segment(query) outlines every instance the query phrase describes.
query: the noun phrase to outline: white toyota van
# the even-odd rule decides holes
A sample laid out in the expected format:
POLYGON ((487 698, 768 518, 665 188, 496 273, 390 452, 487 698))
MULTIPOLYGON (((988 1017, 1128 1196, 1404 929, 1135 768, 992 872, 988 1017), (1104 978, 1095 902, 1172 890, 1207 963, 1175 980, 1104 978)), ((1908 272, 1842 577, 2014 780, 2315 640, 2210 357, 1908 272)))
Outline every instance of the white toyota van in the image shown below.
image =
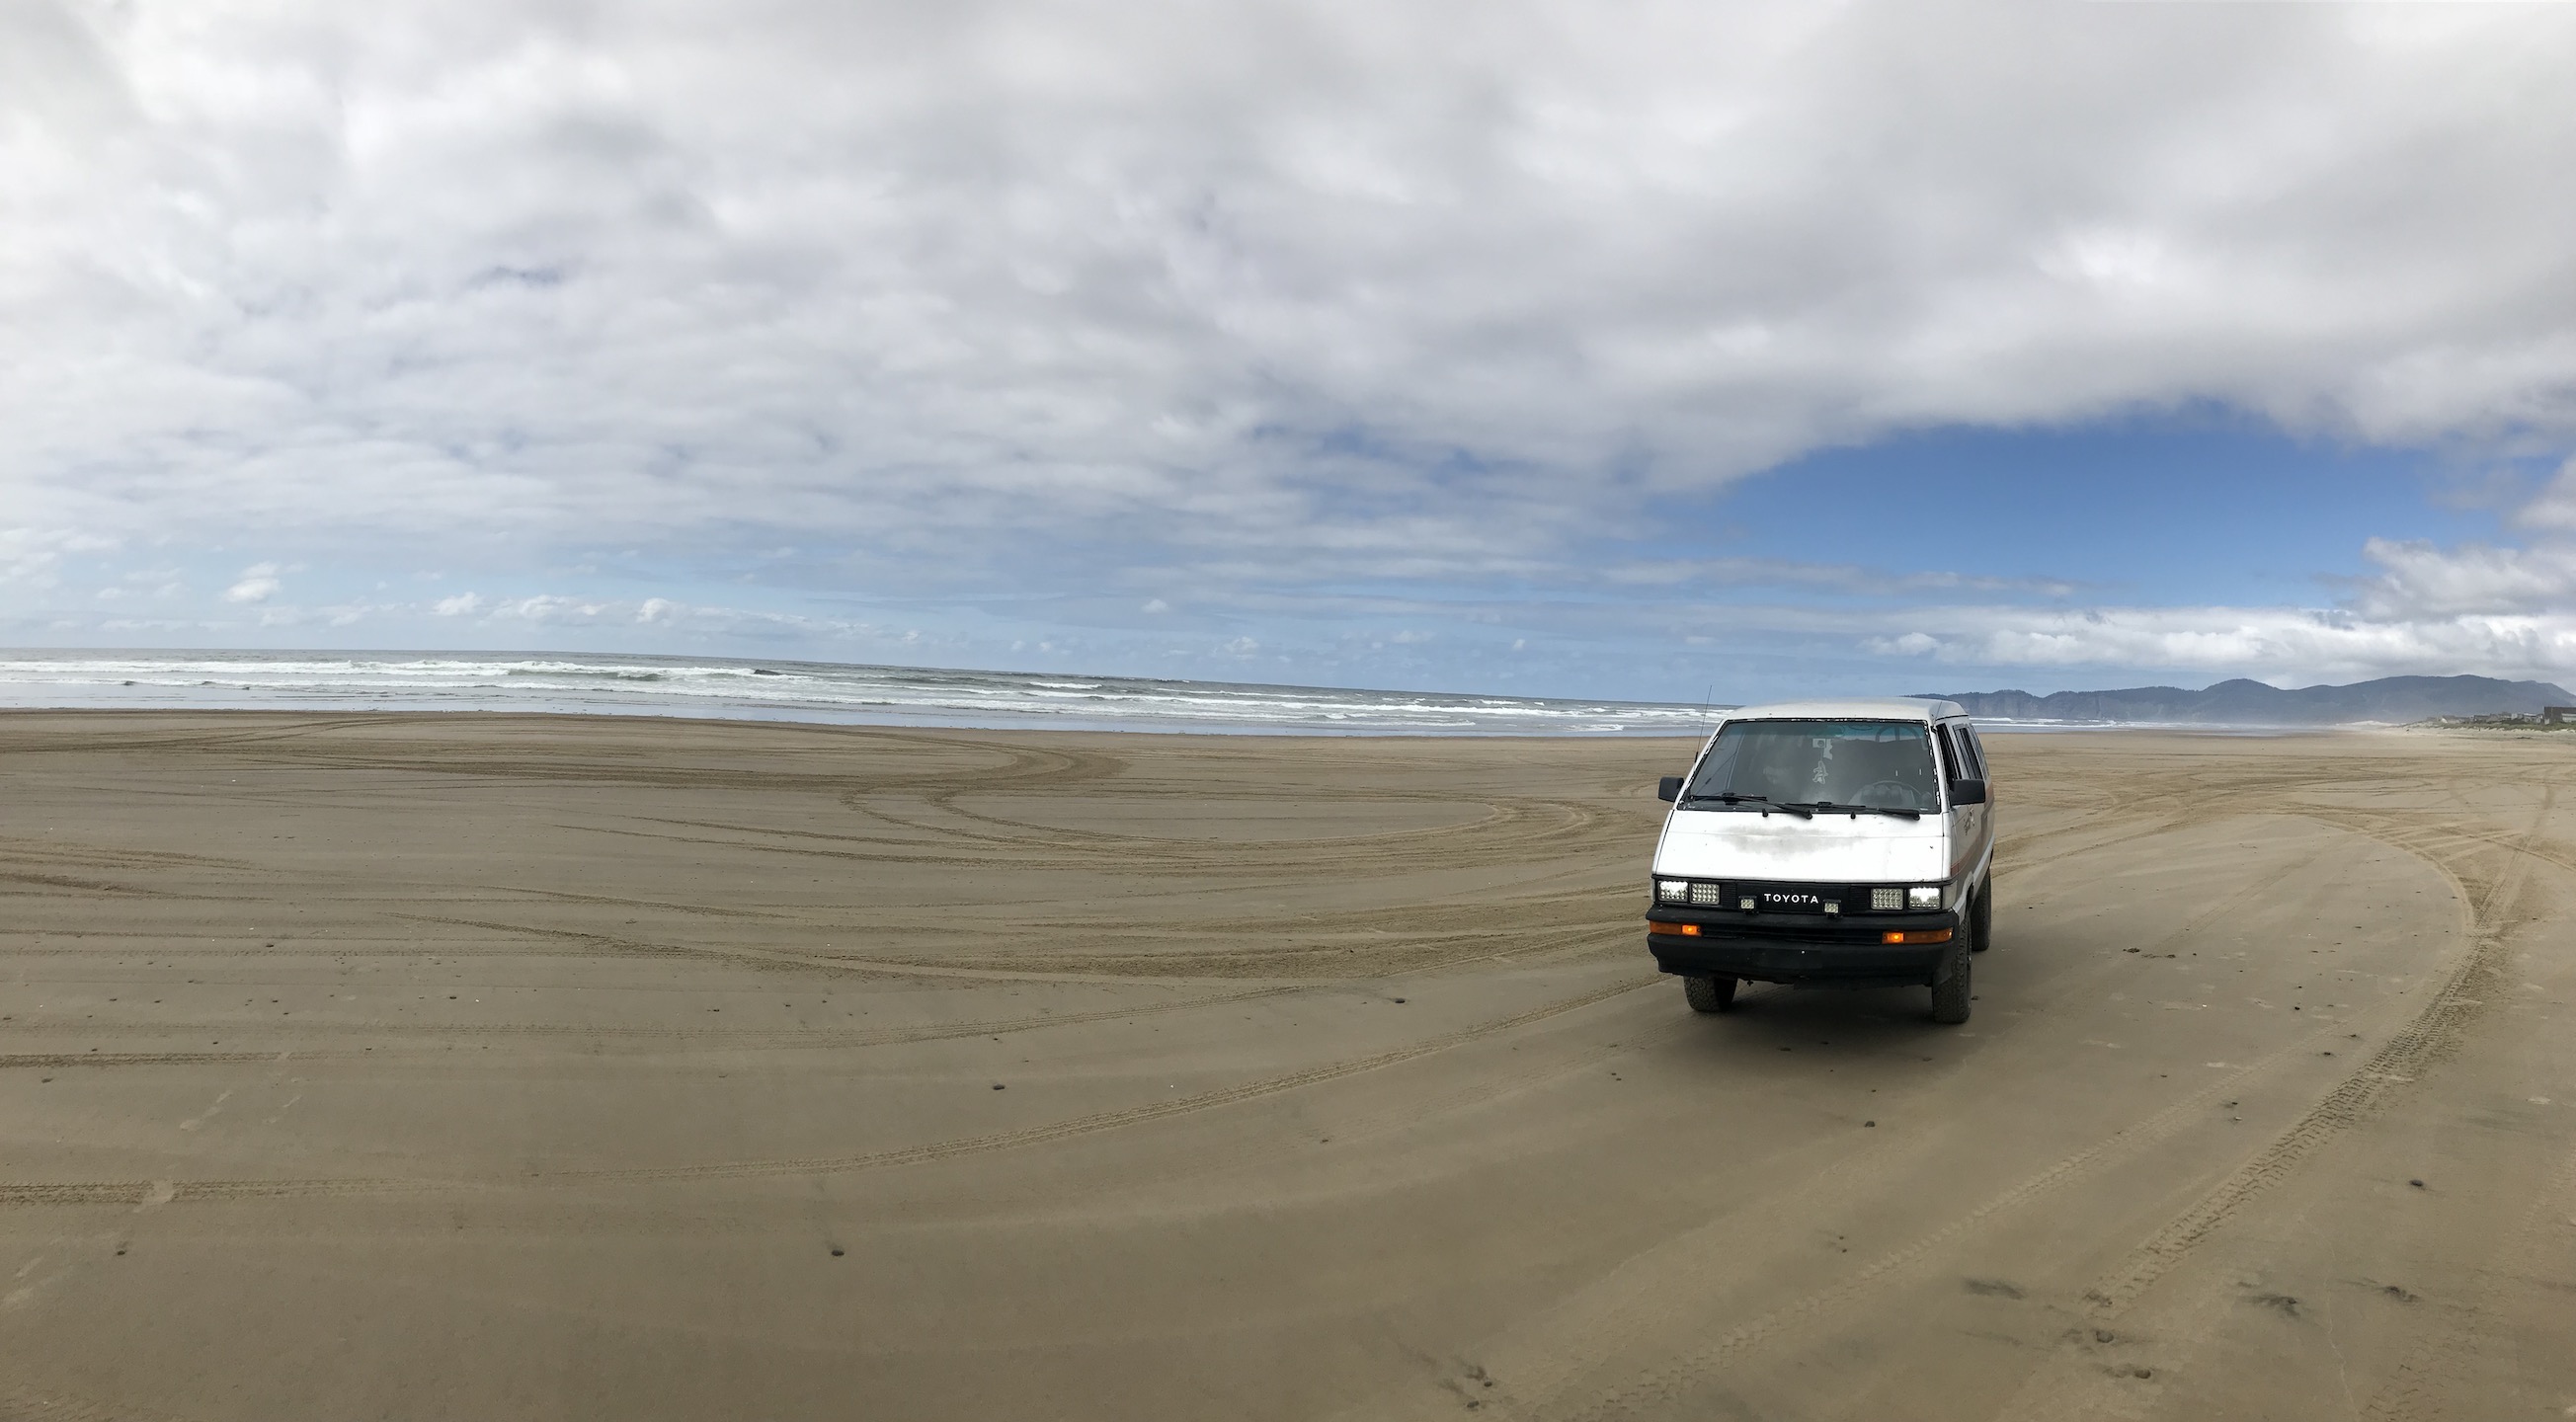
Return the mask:
POLYGON ((1683 977, 1689 1005, 1702 1012, 1729 1011, 1741 980, 1790 984, 1927 985, 1935 1022, 1964 1023, 1971 1004, 1970 955, 1988 947, 1993 803, 1978 739, 1961 707, 1945 700, 1824 700, 1744 708, 1727 713, 1686 776, 1664 778, 1659 794, 1672 805, 1654 853, 1647 943, 1662 970, 1683 977))

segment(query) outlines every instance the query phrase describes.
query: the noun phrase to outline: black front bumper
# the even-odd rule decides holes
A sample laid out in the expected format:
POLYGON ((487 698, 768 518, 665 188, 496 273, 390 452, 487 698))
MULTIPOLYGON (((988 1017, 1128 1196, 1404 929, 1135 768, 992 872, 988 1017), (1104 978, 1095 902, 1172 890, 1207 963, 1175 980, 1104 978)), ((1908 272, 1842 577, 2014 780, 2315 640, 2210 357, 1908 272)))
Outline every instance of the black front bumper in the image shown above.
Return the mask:
POLYGON ((1694 937, 1649 930, 1647 944, 1663 972, 1684 975, 1712 975, 1785 984, 1807 983, 1848 985, 1931 984, 1938 978, 1965 929, 1958 912, 1882 913, 1850 916, 1696 910, 1658 906, 1648 916, 1650 924, 1692 924, 1700 930, 1694 937), (1953 934, 1947 942, 1885 944, 1885 933, 1943 931, 1953 934))

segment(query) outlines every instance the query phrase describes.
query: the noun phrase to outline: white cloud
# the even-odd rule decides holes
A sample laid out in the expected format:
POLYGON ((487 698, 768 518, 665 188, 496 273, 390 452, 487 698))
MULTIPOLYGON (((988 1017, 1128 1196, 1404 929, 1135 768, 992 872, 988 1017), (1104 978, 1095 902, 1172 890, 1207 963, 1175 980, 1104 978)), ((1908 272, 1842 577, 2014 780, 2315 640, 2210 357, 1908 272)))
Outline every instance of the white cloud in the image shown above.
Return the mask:
MULTIPOLYGON (((2398 674, 2478 673, 2511 677, 2576 678, 2576 466, 2572 459, 2549 484, 2508 517, 2533 535, 2524 547, 2469 543, 2446 547, 2426 540, 2369 539, 2361 551, 2377 572, 2345 582, 2345 596, 2329 608, 2176 606, 2152 608, 1971 606, 1913 609, 1882 615, 1858 640, 1871 653, 1991 667, 2159 667, 2307 682, 2398 674)), ((1812 615, 1794 612, 1780 621, 1815 626, 1812 615)))
POLYGON ((497 619, 514 619, 537 623, 596 622, 611 612, 611 603, 568 596, 547 594, 500 602, 494 606, 491 616, 497 619))
POLYGON ((1773 586, 1881 596, 1949 592, 2001 593, 2062 598, 2083 590, 2083 585, 2067 579, 2000 578, 1945 571, 1901 572, 1844 564, 1820 564, 1773 558, 1741 557, 1669 559, 1615 564, 1602 570, 1604 580, 1614 585, 1675 586, 1694 583, 1727 586, 1773 586))
MULTIPOLYGON (((2523 547, 2473 542, 2445 548, 2426 540, 2369 539, 2362 552, 2379 571, 2353 583, 2344 608, 2357 625, 2387 625, 2418 629, 2435 644, 2462 650, 2497 645, 2517 657, 2532 657, 2537 647, 2556 644, 2533 630, 2554 625, 2559 615, 2576 608, 2576 462, 2571 459, 2552 482, 2509 515, 2509 521, 2530 534, 2523 547), (2497 628, 2516 629, 2498 641, 2497 628), (2458 627, 2480 629, 2464 636, 2458 627)), ((2525 661, 2524 665, 2555 665, 2576 671, 2570 664, 2525 661)))
MULTIPOLYGON (((591 8, 487 0, 83 5, 25 0, 0 10, 0 509, 0 577, 20 626, 62 626, 43 599, 89 551, 137 545, 176 565, 265 552, 192 622, 126 619, 117 628, 343 625, 398 617, 470 620, 489 635, 878 638, 886 648, 957 643, 848 619, 564 593, 302 608, 320 550, 373 549, 486 586, 570 588, 600 549, 665 589, 668 565, 729 545, 769 576, 916 607, 962 587, 1159 616, 1179 584, 1191 618, 1269 617, 1208 657, 1284 652, 1300 618, 1369 614, 1387 646, 1404 618, 1543 630, 1547 657, 1653 615, 1941 665, 2153 666, 2292 676, 2386 669, 2573 670, 2563 619, 2576 603, 2576 462, 2515 517, 2520 546, 2438 547, 2392 535, 2333 608, 2065 609, 2100 587, 1739 557, 1586 560, 1586 539, 1637 540, 1643 500, 1729 480, 1793 454, 1932 424, 2027 425, 2211 402, 2357 441, 2557 449, 2576 439, 2576 87, 2576 6, 2056 6, 1995 26, 1940 6, 1756 3, 1625 8, 1494 0, 1467 26, 1437 7, 1266 0, 1194 9, 1125 3, 591 8), (1955 606, 1691 608, 1683 599, 1761 588, 1827 600, 1944 598, 1955 606), (1345 594, 1411 579, 1464 592, 1381 609, 1345 594), (1542 605, 1578 584, 1590 611, 1542 605)), ((1052 656, 1082 649, 1025 622, 997 634, 1052 656)))
POLYGON ((2256 670, 2275 683, 2298 684, 2404 674, 2452 674, 2466 669, 2506 677, 2560 678, 2576 668, 2576 614, 2460 617, 2378 622, 2319 609, 2215 608, 2104 609, 2061 613, 2017 609, 1959 608, 1906 616, 1914 628, 1901 636, 1864 639, 1872 652, 1925 657, 1940 663, 2031 668, 2146 667, 2194 670, 2216 676, 2256 670))
MULTIPOLYGON (((889 635, 873 624, 853 619, 814 617, 768 610, 682 602, 661 596, 632 601, 548 593, 496 600, 469 593, 438 600, 427 607, 430 614, 442 617, 478 617, 489 627, 595 628, 605 631, 631 627, 647 627, 702 636, 801 637, 822 642, 889 635)), ((404 612, 403 608, 369 607, 365 612, 404 612)))
POLYGON ((262 562, 245 569, 237 580, 225 590, 223 596, 226 601, 237 603, 264 603, 282 590, 282 583, 279 577, 280 566, 273 562, 262 562))
POLYGON ((0 527, 0 586, 15 584, 25 587, 50 588, 58 582, 61 563, 67 555, 103 552, 116 547, 119 540, 69 529, 43 529, 28 527, 0 527))
POLYGON ((1799 451, 1929 422, 2039 422, 2201 399, 2385 441, 2576 425, 2576 285, 2562 237, 2576 226, 2576 12, 2567 7, 2065 6, 2000 30, 1940 7, 1782 3, 1598 9, 1500 0, 1465 27, 1439 8, 1270 2, 1182 10, 1120 3, 555 9, 504 1, 73 6, 38 2, 0 18, 0 367, 0 488, 20 506, 101 533, 323 538, 349 528, 466 545, 501 519, 522 539, 618 538, 661 549, 688 530, 745 525, 746 548, 840 536, 955 549, 960 530, 1078 528, 1188 548, 1357 553, 1354 536, 1426 562, 1530 554, 1614 518, 1638 489, 1711 484, 1799 451))
POLYGON ((2559 469, 2555 477, 2532 498, 2516 511, 2515 521, 2524 527, 2545 530, 2562 534, 2576 533, 2576 457, 2570 457, 2559 469))
POLYGON ((2365 546, 2365 555, 2383 571, 2361 585, 2355 604, 2369 615, 2388 618, 2431 617, 2486 613, 2515 613, 2576 604, 2576 546, 2555 539, 2527 549, 2476 544, 2444 550, 2428 542, 2372 539, 2365 546))

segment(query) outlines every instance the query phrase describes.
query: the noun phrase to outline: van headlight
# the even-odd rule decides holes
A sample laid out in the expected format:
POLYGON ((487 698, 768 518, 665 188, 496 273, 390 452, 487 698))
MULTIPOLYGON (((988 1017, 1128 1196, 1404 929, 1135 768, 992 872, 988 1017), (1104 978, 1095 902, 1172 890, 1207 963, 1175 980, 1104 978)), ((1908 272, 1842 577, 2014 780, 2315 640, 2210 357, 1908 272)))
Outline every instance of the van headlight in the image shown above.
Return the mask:
POLYGON ((1675 903, 1686 902, 1689 896, 1689 881, 1680 879, 1657 879, 1656 884, 1656 894, 1659 901, 1675 903))
POLYGON ((1907 907, 1913 910, 1937 910, 1941 908, 1944 891, 1943 885, 1918 885, 1907 888, 1907 907))

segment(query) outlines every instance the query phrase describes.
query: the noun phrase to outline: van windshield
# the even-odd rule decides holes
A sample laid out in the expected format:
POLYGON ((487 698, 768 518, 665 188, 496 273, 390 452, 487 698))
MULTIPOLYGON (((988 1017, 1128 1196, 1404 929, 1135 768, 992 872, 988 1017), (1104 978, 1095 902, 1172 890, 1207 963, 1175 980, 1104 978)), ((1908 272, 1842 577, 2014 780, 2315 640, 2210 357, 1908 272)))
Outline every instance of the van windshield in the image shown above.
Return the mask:
POLYGON ((1835 804, 1903 811, 1931 812, 1939 810, 1935 770, 1925 726, 1920 723, 1810 720, 1757 720, 1726 723, 1694 774, 1682 801, 1716 800, 1724 796, 1758 797, 1774 804, 1835 804))

